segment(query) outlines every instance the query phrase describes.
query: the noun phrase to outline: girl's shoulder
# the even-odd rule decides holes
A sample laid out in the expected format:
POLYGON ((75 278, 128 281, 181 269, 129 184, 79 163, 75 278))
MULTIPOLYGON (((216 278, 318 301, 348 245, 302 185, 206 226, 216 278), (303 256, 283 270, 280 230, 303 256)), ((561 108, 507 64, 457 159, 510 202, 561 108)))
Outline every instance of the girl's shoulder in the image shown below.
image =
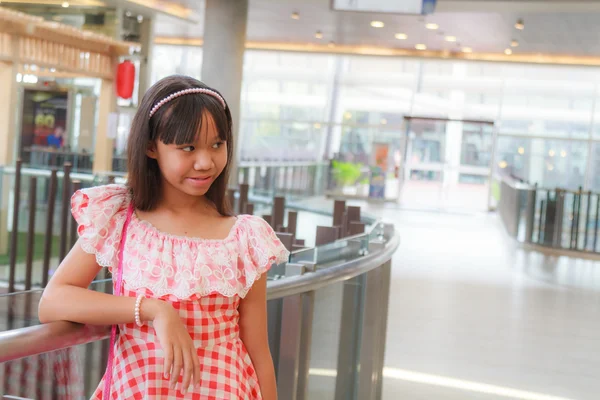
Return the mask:
POLYGON ((87 214, 91 211, 104 210, 110 209, 116 212, 124 208, 126 210, 131 200, 130 190, 125 185, 117 184, 110 184, 108 185, 96 186, 79 190, 75 192, 71 198, 71 208, 75 218, 79 215, 87 214))
POLYGON ((82 189, 75 192, 71 198, 71 212, 78 225, 79 242, 84 251, 96 255, 96 260, 100 266, 112 267, 120 239, 122 228, 127 216, 127 210, 131 201, 131 195, 126 185, 110 184, 111 185, 98 186, 82 189))

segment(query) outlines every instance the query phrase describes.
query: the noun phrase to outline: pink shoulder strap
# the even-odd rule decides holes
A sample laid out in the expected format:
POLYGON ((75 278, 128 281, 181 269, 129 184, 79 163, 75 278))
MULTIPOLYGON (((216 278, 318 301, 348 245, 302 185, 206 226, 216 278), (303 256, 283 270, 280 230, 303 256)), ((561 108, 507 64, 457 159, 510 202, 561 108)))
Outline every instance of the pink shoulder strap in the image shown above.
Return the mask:
MULTIPOLYGON (((134 211, 133 202, 131 202, 128 208, 126 219, 124 223, 120 241, 118 256, 118 265, 116 273, 116 286, 113 294, 117 296, 121 296, 122 288, 123 262, 123 251, 127 234, 127 229, 134 211)), ((107 367, 105 375, 105 383, 103 393, 103 400, 108 400, 110 396, 110 388, 112 381, 112 376, 114 353, 114 348, 116 337, 116 330, 117 326, 113 325, 111 329, 111 334, 107 367)))

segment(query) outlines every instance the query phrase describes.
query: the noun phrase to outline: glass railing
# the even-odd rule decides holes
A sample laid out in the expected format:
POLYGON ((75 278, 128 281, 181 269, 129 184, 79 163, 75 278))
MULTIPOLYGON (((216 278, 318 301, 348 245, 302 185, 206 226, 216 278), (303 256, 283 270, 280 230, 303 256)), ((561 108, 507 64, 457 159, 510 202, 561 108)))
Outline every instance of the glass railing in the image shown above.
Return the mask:
POLYGON ((575 191, 558 188, 549 189, 503 179, 500 185, 500 196, 497 208, 508 233, 520 242, 558 249, 592 253, 600 253, 600 245, 599 235, 600 227, 600 193, 580 190, 575 191))
MULTIPOLYGON (((268 284, 268 316, 269 342, 276 370, 280 398, 302 398, 306 399, 345 398, 375 399, 367 394, 381 389, 391 258, 399 243, 399 239, 391 226, 377 223, 371 232, 292 253, 289 263, 271 268, 268 284)), ((40 325, 37 316, 37 305, 42 291, 34 291, 0 296, 0 310, 4 310, 0 342, 0 394, 28 399, 73 399, 88 398, 98 385, 106 365, 108 327, 84 326, 65 322, 40 325)), ((93 290, 110 291, 110 281, 99 280, 90 285, 93 290)))

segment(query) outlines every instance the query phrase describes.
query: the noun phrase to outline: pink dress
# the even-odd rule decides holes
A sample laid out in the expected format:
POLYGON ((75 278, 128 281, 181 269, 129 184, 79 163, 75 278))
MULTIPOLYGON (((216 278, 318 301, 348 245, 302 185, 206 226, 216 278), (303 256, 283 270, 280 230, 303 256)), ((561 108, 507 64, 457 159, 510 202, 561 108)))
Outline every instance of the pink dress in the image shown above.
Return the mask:
MULTIPOLYGON (((195 344, 200 361, 201 379, 200 385, 182 396, 178 389, 170 390, 168 380, 163 378, 163 365, 164 355, 152 326, 138 327, 135 323, 120 325, 115 351, 110 399, 262 399, 256 373, 248 353, 239 335, 239 305, 256 280, 274 264, 287 261, 289 254, 268 224, 262 218, 246 215, 239 216, 227 237, 221 241, 171 235, 159 231, 150 224, 137 218, 134 213, 129 225, 123 255, 123 295, 133 297, 139 294, 169 301, 179 313, 195 344)), ((72 213, 79 225, 78 232, 83 250, 96 256, 98 264, 112 269, 117 267, 119 243, 131 196, 122 185, 108 185, 78 191, 72 198, 72 213)), ((101 400, 105 376, 91 398, 101 400)))

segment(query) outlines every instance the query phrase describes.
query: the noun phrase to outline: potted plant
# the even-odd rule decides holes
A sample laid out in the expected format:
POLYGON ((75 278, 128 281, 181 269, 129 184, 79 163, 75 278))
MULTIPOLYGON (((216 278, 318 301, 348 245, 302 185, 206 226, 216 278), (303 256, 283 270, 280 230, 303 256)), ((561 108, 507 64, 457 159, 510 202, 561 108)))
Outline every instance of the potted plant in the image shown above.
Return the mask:
POLYGON ((356 194, 357 189, 355 185, 357 181, 362 175, 362 164, 342 161, 332 160, 332 166, 333 178, 334 178, 338 188, 341 188, 343 194, 356 194))

